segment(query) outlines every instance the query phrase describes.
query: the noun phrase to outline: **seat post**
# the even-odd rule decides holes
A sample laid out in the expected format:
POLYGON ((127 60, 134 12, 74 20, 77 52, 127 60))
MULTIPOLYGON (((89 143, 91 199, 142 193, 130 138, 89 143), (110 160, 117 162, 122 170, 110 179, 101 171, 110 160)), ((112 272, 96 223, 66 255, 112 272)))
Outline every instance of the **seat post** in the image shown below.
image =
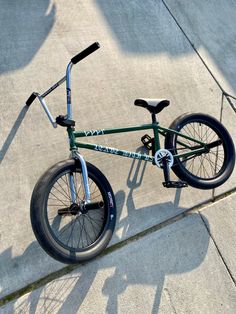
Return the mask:
MULTIPOLYGON (((147 134, 146 134, 143 136, 142 136, 141 140, 144 145, 147 149, 152 151, 152 156, 154 156, 156 152, 159 148, 159 136, 157 127, 158 121, 157 123, 156 115, 155 113, 151 113, 152 115, 152 124, 156 126, 153 128, 154 137, 152 138, 147 134)), ((153 159, 153 164, 155 164, 155 162, 153 159)))
MULTIPOLYGON (((159 142, 159 137, 158 130, 155 128, 154 127, 153 133, 154 137, 152 139, 152 156, 154 156, 156 152, 159 148, 160 143, 159 142)), ((152 116, 152 123, 157 126, 157 122, 156 115, 153 111, 152 116)))
POLYGON ((152 113, 152 123, 155 124, 157 123, 156 114, 154 113, 152 113))

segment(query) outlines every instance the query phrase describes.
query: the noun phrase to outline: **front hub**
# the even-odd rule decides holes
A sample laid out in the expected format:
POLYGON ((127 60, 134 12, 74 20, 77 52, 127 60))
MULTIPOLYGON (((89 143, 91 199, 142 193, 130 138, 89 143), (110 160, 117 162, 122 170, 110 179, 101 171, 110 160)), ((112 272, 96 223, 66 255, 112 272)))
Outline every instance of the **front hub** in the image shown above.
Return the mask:
POLYGON ((69 207, 65 208, 63 208, 58 210, 58 215, 74 215, 74 216, 78 214, 80 211, 80 206, 78 204, 74 203, 69 207))

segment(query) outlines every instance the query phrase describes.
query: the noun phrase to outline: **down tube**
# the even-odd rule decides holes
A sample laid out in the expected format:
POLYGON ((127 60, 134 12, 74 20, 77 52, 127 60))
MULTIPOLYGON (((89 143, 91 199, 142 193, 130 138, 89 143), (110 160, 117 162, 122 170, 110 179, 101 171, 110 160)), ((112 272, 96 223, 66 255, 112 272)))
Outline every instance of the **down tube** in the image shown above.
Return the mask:
POLYGON ((80 148, 83 148, 98 151, 96 152, 101 152, 129 158, 143 160, 148 161, 154 163, 154 157, 149 155, 132 152, 124 150, 120 150, 115 148, 103 146, 102 145, 92 144, 88 143, 76 142, 76 146, 80 148))

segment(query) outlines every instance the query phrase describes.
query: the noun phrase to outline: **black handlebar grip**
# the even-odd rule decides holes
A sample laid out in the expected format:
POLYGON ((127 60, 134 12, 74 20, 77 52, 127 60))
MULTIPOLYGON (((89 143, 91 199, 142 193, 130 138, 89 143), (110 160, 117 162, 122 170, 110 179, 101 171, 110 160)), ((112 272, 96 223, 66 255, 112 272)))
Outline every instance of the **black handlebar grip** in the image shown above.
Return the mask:
POLYGON ((85 58, 90 54, 94 52, 98 49, 100 48, 100 44, 97 42, 94 43, 81 52, 79 53, 71 59, 71 62, 74 64, 78 63, 80 61, 85 58))
POLYGON ((27 98, 26 105, 29 107, 30 106, 37 96, 37 93, 33 92, 28 99, 27 98))

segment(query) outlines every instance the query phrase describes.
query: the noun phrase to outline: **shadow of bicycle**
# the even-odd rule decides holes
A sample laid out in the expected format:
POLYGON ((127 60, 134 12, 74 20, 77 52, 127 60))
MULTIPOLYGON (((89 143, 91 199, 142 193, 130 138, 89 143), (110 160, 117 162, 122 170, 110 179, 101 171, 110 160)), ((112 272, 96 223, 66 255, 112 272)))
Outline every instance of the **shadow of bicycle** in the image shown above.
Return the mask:
MULTIPOLYGON (((16 313, 26 312, 31 313, 75 313, 79 311, 96 312, 98 299, 101 306, 107 313, 120 313, 120 299, 132 289, 132 298, 145 301, 145 296, 148 292, 152 291, 152 313, 158 313, 162 296, 170 293, 163 288, 165 279, 169 274, 179 274, 190 272, 200 266, 204 260, 207 253, 209 242, 209 234, 198 214, 192 214, 187 218, 148 235, 123 247, 109 254, 82 265, 76 270, 66 276, 53 281, 17 301, 7 305, 7 309, 16 313)), ((119 205, 116 230, 122 230, 122 234, 115 233, 112 241, 116 243, 126 238, 129 233, 131 217, 137 216, 137 220, 144 219, 146 215, 158 215, 166 206, 170 207, 171 203, 155 204, 149 207, 141 208, 136 208, 133 199, 134 190, 141 186, 147 163, 133 159, 127 179, 129 190, 127 198, 124 191, 118 191, 115 196, 119 205), (121 211, 125 203, 128 209, 128 215, 121 219, 121 211)), ((25 259, 37 256, 30 251, 38 249, 35 241, 21 258, 25 259)), ((180 190, 176 190, 175 200, 172 204, 173 209, 186 211, 186 208, 179 208, 180 190)), ((145 312, 146 305, 139 312, 145 312)), ((139 148, 137 152, 143 152, 143 148, 139 148)))

